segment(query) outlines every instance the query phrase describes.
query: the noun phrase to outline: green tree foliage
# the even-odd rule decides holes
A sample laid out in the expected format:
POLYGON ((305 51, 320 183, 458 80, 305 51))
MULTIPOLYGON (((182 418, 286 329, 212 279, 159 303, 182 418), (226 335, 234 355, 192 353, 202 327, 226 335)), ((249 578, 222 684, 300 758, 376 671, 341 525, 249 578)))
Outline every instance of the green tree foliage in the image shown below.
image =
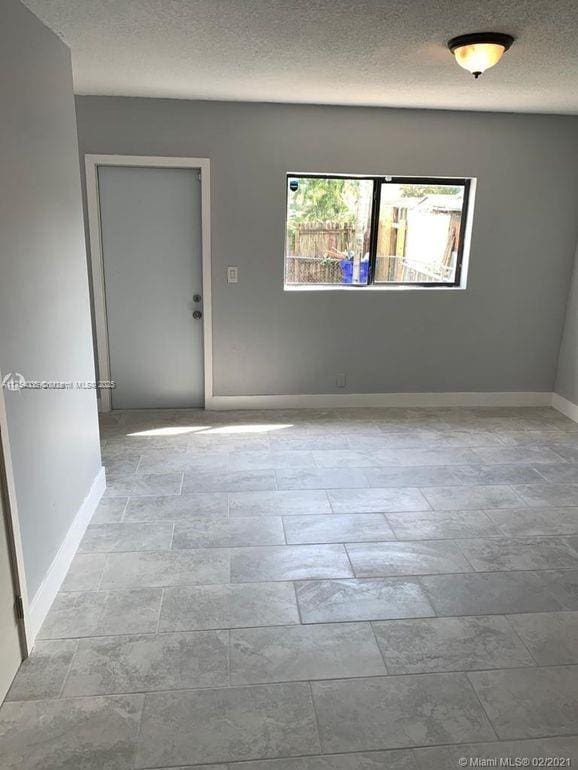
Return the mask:
POLYGON ((444 185, 431 185, 409 184, 402 184, 400 187, 401 197, 422 197, 428 195, 454 195, 460 192, 460 187, 444 185))
POLYGON ((337 222, 343 224, 354 222, 359 195, 359 186, 354 180, 343 179, 300 178, 298 191, 289 193, 293 222, 337 222))

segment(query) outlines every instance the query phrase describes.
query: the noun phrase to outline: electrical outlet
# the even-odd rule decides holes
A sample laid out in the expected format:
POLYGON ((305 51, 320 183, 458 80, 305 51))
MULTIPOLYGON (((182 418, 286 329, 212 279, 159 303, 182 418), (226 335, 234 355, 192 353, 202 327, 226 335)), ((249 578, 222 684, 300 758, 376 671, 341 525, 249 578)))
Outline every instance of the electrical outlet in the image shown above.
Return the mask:
POLYGON ((339 388, 344 388, 346 385, 346 375, 343 373, 341 373, 336 375, 336 386, 339 388))
POLYGON ((226 271, 227 279, 227 283, 231 284, 232 283, 238 283, 238 267, 234 266, 228 266, 226 271))

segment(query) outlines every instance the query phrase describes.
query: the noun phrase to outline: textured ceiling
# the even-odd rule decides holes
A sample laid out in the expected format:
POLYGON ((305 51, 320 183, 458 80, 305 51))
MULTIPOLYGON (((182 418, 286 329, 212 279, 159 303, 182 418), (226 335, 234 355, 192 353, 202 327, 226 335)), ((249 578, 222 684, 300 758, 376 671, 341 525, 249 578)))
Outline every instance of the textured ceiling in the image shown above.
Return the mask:
POLYGON ((29 8, 65 40, 72 50, 76 93, 202 99, 238 100, 541 112, 578 113, 578 3, 572 0, 288 0, 24 0, 29 8), (453 35, 492 30, 513 34, 517 40, 500 64, 476 81, 456 65, 444 44, 453 35))

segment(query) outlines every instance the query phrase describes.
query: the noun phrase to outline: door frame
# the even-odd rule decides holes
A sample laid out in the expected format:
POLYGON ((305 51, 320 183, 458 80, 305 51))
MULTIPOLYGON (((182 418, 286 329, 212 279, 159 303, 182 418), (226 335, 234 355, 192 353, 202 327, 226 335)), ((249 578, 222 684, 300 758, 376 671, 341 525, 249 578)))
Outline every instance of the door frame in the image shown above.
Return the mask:
MULTIPOLYGON (((204 404, 206 408, 213 396, 212 298, 211 291, 211 239, 210 216, 210 159, 204 158, 85 154, 87 204, 94 316, 99 381, 111 380, 103 255, 102 247, 98 174, 98 167, 105 166, 200 169, 201 185, 201 241, 202 263, 203 320, 204 382, 204 404)), ((98 389, 100 412, 108 412, 112 409, 110 389, 98 389)))
POLYGON ((26 582, 22 541, 17 507, 15 486, 11 455, 6 409, 3 388, 0 386, 0 492, 2 496, 3 522, 0 514, 0 526, 5 526, 12 576, 15 603, 14 607, 17 614, 22 660, 27 657, 34 641, 29 612, 29 602, 26 582))

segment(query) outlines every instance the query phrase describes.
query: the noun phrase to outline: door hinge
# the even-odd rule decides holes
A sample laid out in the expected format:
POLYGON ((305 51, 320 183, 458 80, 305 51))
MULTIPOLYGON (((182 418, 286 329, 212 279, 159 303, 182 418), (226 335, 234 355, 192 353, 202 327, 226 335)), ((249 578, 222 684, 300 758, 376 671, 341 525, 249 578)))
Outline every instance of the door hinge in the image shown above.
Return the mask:
POLYGON ((24 608, 23 601, 21 596, 16 596, 15 599, 15 606, 14 604, 15 610, 16 618, 20 620, 24 620, 24 608))

